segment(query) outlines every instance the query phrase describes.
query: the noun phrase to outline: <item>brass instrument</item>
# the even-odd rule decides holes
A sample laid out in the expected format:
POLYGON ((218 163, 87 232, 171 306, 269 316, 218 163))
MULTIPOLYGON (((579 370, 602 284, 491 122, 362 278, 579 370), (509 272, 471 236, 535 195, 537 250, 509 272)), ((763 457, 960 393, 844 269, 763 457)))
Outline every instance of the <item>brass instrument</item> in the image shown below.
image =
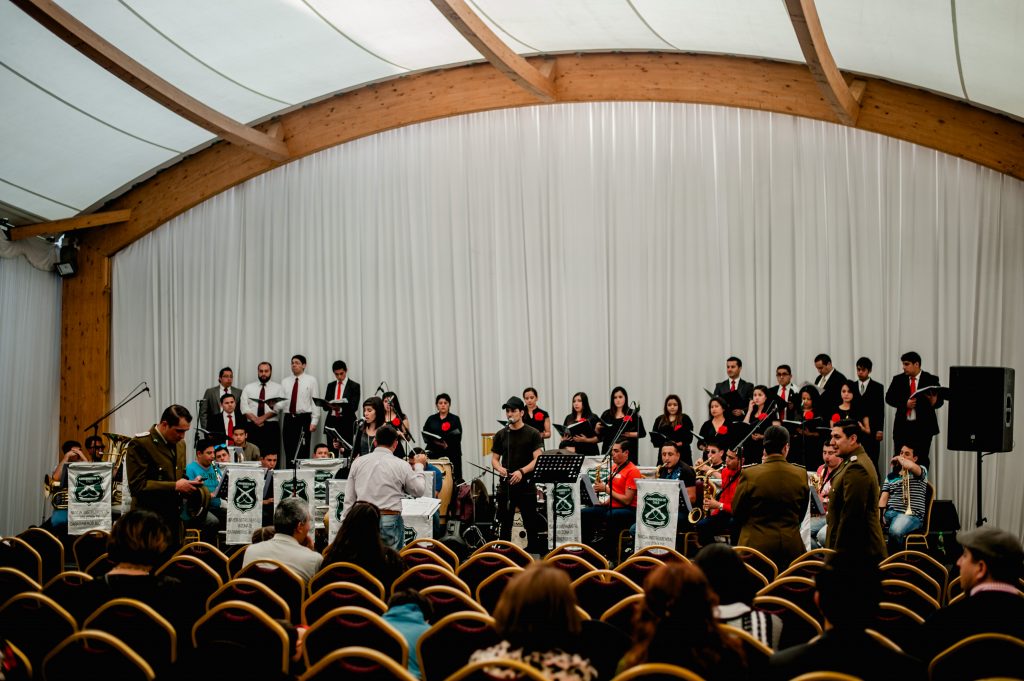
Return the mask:
POLYGON ((910 479, 911 475, 909 469, 903 468, 901 475, 902 480, 901 482, 903 494, 906 502, 906 508, 904 512, 905 515, 913 515, 911 504, 910 483, 910 479))
POLYGON ((711 479, 711 471, 702 476, 698 476, 696 483, 697 497, 700 503, 694 506, 688 515, 688 519, 691 524, 695 524, 704 518, 705 514, 704 506, 709 499, 715 499, 719 491, 717 487, 711 479))
POLYGON ((205 484, 200 484, 193 493, 188 494, 185 499, 185 509, 190 519, 194 519, 204 516, 208 509, 212 500, 211 492, 205 484))
POLYGON ((61 484, 59 480, 53 480, 49 474, 44 475, 43 490, 43 494, 47 498, 54 510, 68 508, 68 494, 66 489, 61 489, 61 484))
POLYGON ((813 486, 820 496, 823 485, 822 478, 815 472, 809 472, 808 476, 809 482, 813 486))
POLYGON ((112 484, 111 497, 113 506, 120 507, 123 497, 122 486, 127 484, 127 480, 122 480, 121 469, 124 460, 127 454, 129 444, 132 438, 128 436, 114 433, 104 433, 103 435, 110 441, 110 447, 99 460, 112 463, 112 484))

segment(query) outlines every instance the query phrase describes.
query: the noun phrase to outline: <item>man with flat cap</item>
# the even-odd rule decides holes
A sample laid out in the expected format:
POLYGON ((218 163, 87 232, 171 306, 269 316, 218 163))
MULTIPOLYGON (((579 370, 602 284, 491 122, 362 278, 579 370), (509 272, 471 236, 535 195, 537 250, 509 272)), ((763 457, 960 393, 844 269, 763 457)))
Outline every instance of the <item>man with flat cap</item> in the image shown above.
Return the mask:
POLYGON ((542 438, 538 431, 524 422, 525 403, 517 396, 512 396, 502 406, 508 420, 507 426, 494 435, 492 446, 492 468, 503 479, 499 487, 497 503, 500 526, 499 538, 507 541, 511 539, 512 524, 515 508, 519 507, 528 537, 530 553, 545 553, 538 540, 541 529, 541 521, 537 511, 536 487, 533 483, 531 474, 542 451, 542 438))
MULTIPOLYGON (((1024 549, 1019 538, 1004 530, 987 526, 958 534, 957 539, 964 551, 957 563, 965 597, 928 616, 921 632, 921 659, 930 659, 955 643, 971 635, 983 633, 1000 633, 1024 639, 1024 600, 1019 589, 1019 582, 1024 564, 1024 549)), ((976 678, 965 674, 962 678, 976 678)))

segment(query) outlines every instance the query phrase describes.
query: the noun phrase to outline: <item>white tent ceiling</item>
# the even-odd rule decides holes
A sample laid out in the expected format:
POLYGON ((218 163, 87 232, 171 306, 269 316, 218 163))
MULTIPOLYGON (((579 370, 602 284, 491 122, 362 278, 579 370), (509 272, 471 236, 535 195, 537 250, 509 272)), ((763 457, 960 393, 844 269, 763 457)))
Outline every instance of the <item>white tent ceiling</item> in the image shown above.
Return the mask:
MULTIPOLYGON (((94 31, 165 80, 223 114, 248 124, 331 94, 410 72, 481 60, 481 55, 425 0, 63 0, 58 4, 94 31)), ((7 1, 0 6, 0 207, 29 221, 65 218, 91 208, 149 174, 214 139, 213 135, 159 106, 70 47, 7 1)), ((1024 118, 1024 4, 1017 0, 859 0, 817 0, 817 9, 830 47, 841 69, 900 82, 1024 118)), ((803 58, 782 0, 476 0, 469 5, 513 49, 521 54, 625 50, 703 52, 802 62, 803 58)))

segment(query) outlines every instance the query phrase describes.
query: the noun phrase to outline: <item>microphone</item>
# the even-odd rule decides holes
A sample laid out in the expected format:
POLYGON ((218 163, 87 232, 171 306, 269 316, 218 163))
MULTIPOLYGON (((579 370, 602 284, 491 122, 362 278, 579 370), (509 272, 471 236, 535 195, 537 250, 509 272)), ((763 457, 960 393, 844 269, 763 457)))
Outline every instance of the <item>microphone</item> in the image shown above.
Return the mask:
POLYGON ((148 385, 149 384, 145 384, 143 390, 146 393, 151 395, 150 389, 148 385))
POLYGON ((377 387, 374 394, 376 395, 376 394, 384 392, 384 388, 386 384, 384 380, 383 382, 383 379, 377 387))

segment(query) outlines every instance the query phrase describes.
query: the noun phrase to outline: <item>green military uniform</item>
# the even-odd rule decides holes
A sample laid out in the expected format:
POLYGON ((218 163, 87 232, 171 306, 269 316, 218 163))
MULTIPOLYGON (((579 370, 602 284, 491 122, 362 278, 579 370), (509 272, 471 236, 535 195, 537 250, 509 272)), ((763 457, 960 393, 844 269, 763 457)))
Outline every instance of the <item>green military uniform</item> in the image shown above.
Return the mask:
POLYGON ((139 434, 130 441, 126 459, 128 482, 132 497, 132 509, 147 509, 163 517, 171 530, 171 535, 180 541, 182 533, 181 519, 182 497, 175 489, 177 481, 185 477, 186 459, 186 445, 183 440, 172 446, 161 435, 155 425, 146 433, 139 434))
POLYGON ((788 567, 791 561, 806 551, 800 532, 800 526, 807 509, 809 498, 808 482, 805 469, 788 463, 782 454, 767 455, 763 463, 743 470, 732 503, 732 514, 741 528, 738 539, 739 545, 751 547, 763 553, 775 562, 780 571, 788 567))
POLYGON ((828 529, 825 546, 838 551, 855 551, 869 556, 874 560, 881 561, 887 554, 880 524, 878 506, 880 491, 876 470, 865 450, 859 446, 840 466, 832 480, 826 520, 828 529))

